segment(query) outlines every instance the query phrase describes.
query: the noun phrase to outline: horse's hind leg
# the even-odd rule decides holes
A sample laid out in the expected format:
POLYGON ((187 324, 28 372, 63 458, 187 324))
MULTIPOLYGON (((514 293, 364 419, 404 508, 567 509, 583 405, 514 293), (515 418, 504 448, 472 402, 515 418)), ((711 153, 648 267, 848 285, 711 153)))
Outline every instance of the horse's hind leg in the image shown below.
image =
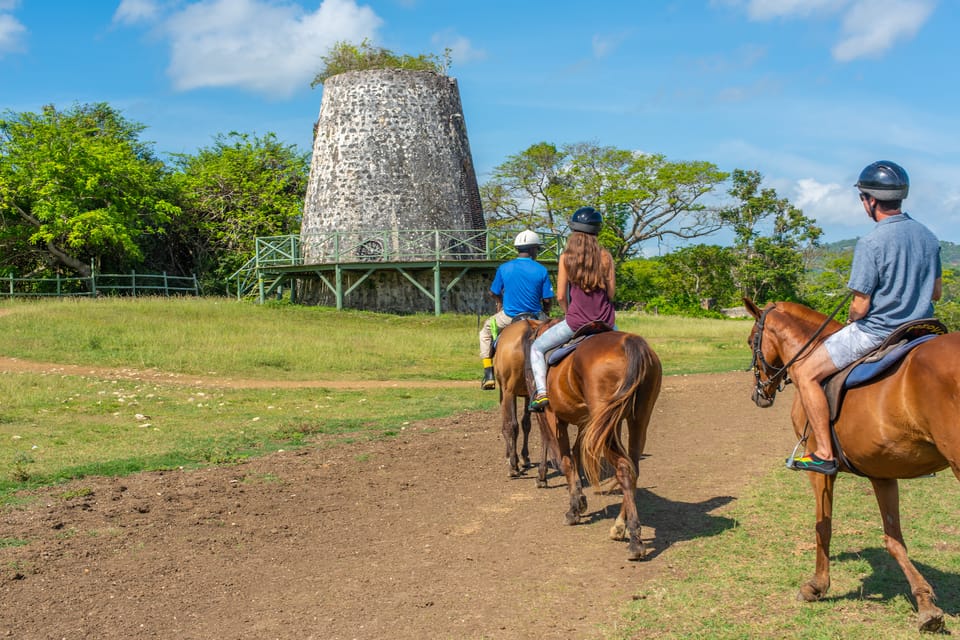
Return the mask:
POLYGON ((899 498, 898 483, 896 479, 871 479, 883 522, 885 547, 890 555, 896 560, 908 581, 917 604, 920 631, 938 632, 944 627, 943 611, 934 604, 935 594, 931 586, 922 576, 909 559, 902 534, 899 511, 899 498))
POLYGON ((517 443, 519 427, 517 420, 516 397, 511 393, 505 393, 501 385, 502 436, 505 444, 505 456, 508 462, 509 477, 517 477, 521 475, 517 453, 517 443))
POLYGON ((581 515, 586 509, 587 505, 586 498, 583 493, 579 470, 576 461, 577 456, 572 453, 568 433, 569 427, 568 423, 558 419, 552 411, 548 410, 546 414, 549 425, 548 428, 555 437, 552 444, 555 444, 559 459, 559 467, 567 481, 569 497, 569 509, 565 515, 565 523, 569 525, 578 524, 581 515))
POLYGON ((522 434, 522 445, 520 455, 520 462, 522 469, 526 469, 530 467, 531 463, 529 455, 529 439, 531 428, 531 415, 529 411, 526 407, 526 403, 522 397, 520 401, 524 404, 523 415, 520 421, 520 426, 522 434))

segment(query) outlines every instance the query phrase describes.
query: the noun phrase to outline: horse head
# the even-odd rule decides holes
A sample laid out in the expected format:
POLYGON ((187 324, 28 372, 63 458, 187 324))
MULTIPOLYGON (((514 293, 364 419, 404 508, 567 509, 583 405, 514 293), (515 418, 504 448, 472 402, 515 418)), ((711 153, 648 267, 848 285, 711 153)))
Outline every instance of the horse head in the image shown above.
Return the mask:
POLYGON ((751 367, 755 377, 755 386, 751 396, 756 405, 761 408, 767 408, 773 406, 777 393, 790 381, 779 350, 774 339, 769 339, 764 343, 767 315, 777 306, 773 303, 769 303, 762 311, 750 298, 744 298, 745 307, 755 321, 748 338, 748 343, 751 347, 752 357, 751 367))

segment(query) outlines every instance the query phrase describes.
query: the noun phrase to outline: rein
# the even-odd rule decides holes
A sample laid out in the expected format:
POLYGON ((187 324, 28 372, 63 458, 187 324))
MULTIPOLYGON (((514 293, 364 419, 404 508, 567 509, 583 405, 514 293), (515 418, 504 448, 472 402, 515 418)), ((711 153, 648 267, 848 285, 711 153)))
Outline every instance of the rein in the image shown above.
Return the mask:
POLYGON ((776 393, 781 391, 792 382, 789 377, 788 369, 798 360, 805 355, 810 346, 815 342, 825 328, 834 318, 839 311, 854 295, 851 290, 840 302, 807 341, 788 362, 778 369, 766 361, 762 352, 762 341, 766 317, 769 312, 775 309, 775 305, 764 310, 757 322, 757 329, 753 341, 752 368, 754 372, 758 397, 772 402, 776 393), (776 383, 776 392, 768 395, 765 388, 776 383), (768 382, 763 382, 761 378, 761 365, 768 382))

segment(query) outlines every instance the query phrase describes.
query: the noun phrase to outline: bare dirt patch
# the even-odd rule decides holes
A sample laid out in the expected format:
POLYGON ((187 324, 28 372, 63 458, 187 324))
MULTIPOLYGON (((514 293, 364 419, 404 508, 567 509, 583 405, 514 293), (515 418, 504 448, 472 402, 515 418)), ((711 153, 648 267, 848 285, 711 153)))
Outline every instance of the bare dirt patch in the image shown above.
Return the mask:
POLYGON ((650 559, 637 563, 626 561, 626 544, 606 537, 620 498, 587 492, 590 516, 576 527, 562 525, 567 493, 557 473, 550 473, 550 489, 536 490, 532 468, 524 478, 509 480, 496 412, 478 412, 413 424, 399 438, 282 452, 237 465, 202 470, 146 473, 118 479, 90 478, 36 493, 28 505, 0 512, 0 541, 27 541, 27 545, 0 547, 0 637, 24 638, 333 639, 368 638, 594 638, 617 622, 622 605, 644 594, 648 579, 667 568, 673 546, 733 525, 726 512, 751 476, 780 463, 794 443, 788 416, 791 392, 763 413, 749 402, 750 373, 666 377, 640 470, 640 512, 650 559), (717 468, 712 462, 724 451, 755 465, 752 470, 717 468))

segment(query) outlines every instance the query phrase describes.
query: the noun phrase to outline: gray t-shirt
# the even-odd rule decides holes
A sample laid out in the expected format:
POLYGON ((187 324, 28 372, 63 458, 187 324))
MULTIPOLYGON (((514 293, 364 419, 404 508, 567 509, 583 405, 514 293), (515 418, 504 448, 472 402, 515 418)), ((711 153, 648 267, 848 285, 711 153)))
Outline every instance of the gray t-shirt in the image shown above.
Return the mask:
POLYGON ((932 296, 936 279, 942 276, 939 242, 933 233, 905 213, 880 220, 873 230, 856 243, 848 287, 853 290, 870 296, 870 305, 867 315, 856 322, 865 332, 884 337, 905 322, 933 316, 932 296))

